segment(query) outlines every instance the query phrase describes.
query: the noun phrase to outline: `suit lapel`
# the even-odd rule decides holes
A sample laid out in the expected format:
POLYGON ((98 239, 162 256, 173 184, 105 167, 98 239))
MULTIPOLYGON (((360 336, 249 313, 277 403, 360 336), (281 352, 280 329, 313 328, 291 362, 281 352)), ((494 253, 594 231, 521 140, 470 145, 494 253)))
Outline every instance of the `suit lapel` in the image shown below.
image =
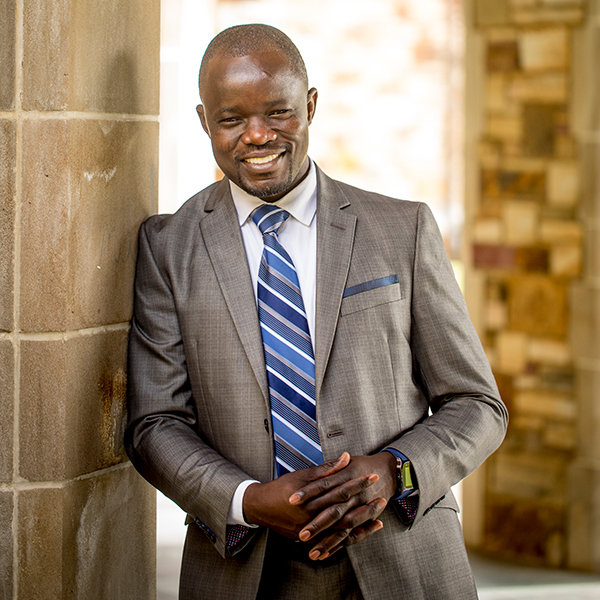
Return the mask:
POLYGON ((268 387, 262 340, 257 312, 255 308, 256 302, 235 206, 231 197, 228 181, 224 178, 205 206, 205 217, 199 222, 205 245, 228 308, 249 361, 268 406, 268 387))
POLYGON ((350 205, 348 199, 333 181, 325 175, 317 168, 318 183, 317 194, 317 269, 316 292, 316 325, 315 362, 316 393, 318 398, 329 358, 337 326, 342 298, 346 284, 352 253, 356 223, 356 216, 341 209, 350 205))

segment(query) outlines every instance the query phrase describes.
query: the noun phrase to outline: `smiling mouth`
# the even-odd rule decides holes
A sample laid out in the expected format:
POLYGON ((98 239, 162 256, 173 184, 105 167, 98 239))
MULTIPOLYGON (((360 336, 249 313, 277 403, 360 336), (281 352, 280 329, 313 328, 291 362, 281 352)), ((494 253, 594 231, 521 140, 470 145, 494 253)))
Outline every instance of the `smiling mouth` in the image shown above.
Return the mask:
POLYGON ((247 162, 247 163, 259 165, 266 164, 273 161, 281 155, 281 153, 272 154, 267 156, 261 157, 251 157, 243 159, 243 162, 247 162))

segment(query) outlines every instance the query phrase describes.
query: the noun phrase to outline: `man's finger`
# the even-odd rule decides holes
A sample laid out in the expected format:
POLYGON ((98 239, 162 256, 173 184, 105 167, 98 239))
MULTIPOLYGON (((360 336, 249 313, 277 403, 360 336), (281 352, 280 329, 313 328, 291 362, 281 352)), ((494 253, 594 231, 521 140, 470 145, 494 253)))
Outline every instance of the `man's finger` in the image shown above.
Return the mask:
POLYGON ((365 523, 351 530, 345 529, 326 537, 309 552, 309 557, 313 560, 325 560, 344 547, 360 542, 379 530, 383 528, 383 523, 377 519, 365 523))
POLYGON ((317 481, 322 482, 318 487, 322 491, 325 489, 329 489, 334 486, 333 482, 328 482, 327 480, 323 483, 323 480, 346 468, 350 462, 351 457, 348 452, 343 452, 341 456, 337 459, 327 461, 318 466, 305 470, 311 472, 311 483, 292 494, 289 499, 290 504, 295 505, 299 504, 315 496, 314 489, 311 485, 317 481))

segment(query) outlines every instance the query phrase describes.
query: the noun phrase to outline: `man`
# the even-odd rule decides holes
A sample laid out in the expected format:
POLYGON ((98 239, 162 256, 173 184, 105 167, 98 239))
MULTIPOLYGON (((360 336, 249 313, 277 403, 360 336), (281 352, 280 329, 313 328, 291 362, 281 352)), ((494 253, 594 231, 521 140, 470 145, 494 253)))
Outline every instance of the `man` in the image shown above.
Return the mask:
POLYGON ((508 417, 458 289, 433 218, 427 206, 368 193, 328 178, 308 157, 308 129, 316 110, 317 90, 309 89, 304 63, 293 43, 280 31, 262 24, 226 29, 211 42, 201 63, 199 116, 225 178, 194 196, 175 215, 151 217, 140 230, 134 317, 130 337, 128 453, 141 474, 189 513, 179 598, 442 599, 477 598, 450 488, 475 468, 501 443, 508 417))

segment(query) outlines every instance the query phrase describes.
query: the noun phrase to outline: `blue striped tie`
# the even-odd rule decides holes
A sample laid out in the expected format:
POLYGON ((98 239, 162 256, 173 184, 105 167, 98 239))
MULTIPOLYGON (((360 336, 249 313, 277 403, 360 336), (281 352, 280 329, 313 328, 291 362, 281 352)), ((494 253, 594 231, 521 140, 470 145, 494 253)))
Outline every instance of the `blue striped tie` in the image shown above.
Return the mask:
POLYGON ((262 233, 264 246, 258 277, 258 306, 270 394, 271 409, 278 475, 323 463, 323 457, 316 425, 315 372, 314 355, 303 301, 296 271, 290 256, 278 241, 278 231, 290 214, 277 206, 263 204, 253 211, 252 218, 262 233))

